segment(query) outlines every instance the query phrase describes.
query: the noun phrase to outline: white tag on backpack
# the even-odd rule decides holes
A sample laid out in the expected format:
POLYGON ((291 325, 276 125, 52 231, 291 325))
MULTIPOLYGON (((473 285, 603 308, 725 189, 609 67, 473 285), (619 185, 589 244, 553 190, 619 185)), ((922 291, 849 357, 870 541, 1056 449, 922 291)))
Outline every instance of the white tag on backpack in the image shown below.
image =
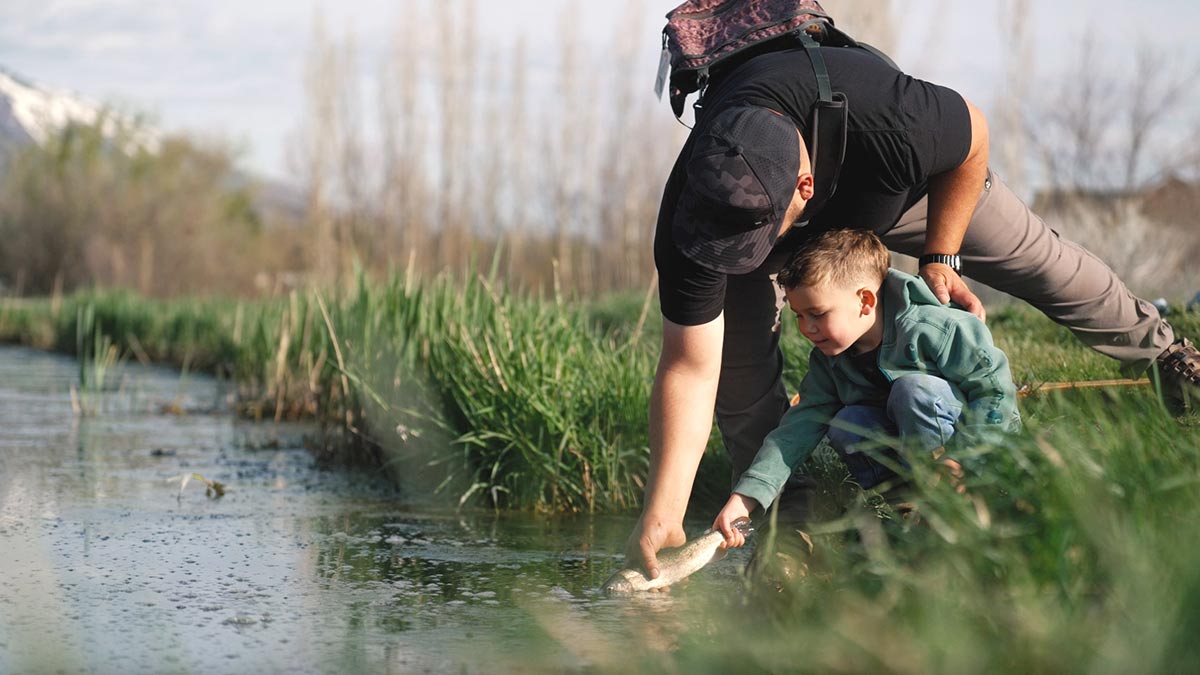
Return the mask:
POLYGON ((656 97, 661 100, 670 66, 670 56, 665 44, 660 57, 660 59, 654 89, 656 97))

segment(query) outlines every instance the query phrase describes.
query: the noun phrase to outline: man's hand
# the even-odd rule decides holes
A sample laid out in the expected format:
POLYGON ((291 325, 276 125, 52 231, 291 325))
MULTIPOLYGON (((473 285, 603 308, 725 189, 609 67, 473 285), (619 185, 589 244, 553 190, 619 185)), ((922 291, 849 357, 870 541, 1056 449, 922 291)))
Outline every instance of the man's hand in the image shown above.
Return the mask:
MULTIPOLYGON (((965 160, 956 168, 930 177, 928 187, 928 216, 924 252, 948 254, 960 252, 975 206, 988 178, 989 134, 986 118, 979 109, 965 99, 971 123, 971 143, 965 160)), ((986 320, 986 314, 981 302, 966 286, 957 273, 946 265, 931 263, 921 267, 919 274, 942 303, 954 302, 982 320, 986 320)))
POLYGON ((752 509, 757 506, 757 502, 753 499, 737 493, 733 493, 714 521, 712 527, 713 531, 719 531, 724 535, 726 548, 734 548, 743 546, 745 542, 745 535, 732 524, 739 519, 748 517, 752 509))
POLYGON ((682 525, 697 469, 711 432, 716 393, 719 381, 724 329, 724 314, 709 322, 696 326, 679 325, 663 317, 663 346, 650 399, 649 439, 650 443, 650 464, 646 482, 644 511, 625 545, 626 561, 630 567, 641 568, 651 580, 659 576, 657 553, 663 548, 679 546, 687 541, 682 525))
POLYGON ((659 577, 659 570, 656 553, 662 549, 680 546, 686 543, 686 536, 681 523, 667 524, 643 514, 628 539, 625 546, 626 566, 643 569, 647 578, 652 579, 659 577))
POLYGON ((921 267, 919 273, 941 303, 954 302, 982 320, 986 321, 986 311, 981 301, 967 286, 960 276, 949 266, 938 263, 930 263, 921 267))

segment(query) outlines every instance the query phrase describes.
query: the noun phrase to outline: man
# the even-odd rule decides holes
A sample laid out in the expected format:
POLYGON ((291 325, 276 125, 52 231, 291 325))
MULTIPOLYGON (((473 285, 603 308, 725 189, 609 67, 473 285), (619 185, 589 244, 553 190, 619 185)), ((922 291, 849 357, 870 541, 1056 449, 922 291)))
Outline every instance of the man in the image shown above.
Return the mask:
POLYGON ((657 224, 655 253, 664 323, 662 348, 651 399, 650 422, 651 459, 643 512, 625 547, 628 559, 657 577, 657 551, 684 543, 682 520, 715 412, 736 476, 746 469, 765 437, 787 409, 777 331, 782 295, 772 278, 787 256, 806 238, 831 227, 871 228, 893 250, 920 257, 920 274, 941 302, 954 302, 984 319, 984 307, 959 277, 959 265, 975 279, 1031 303, 1096 350, 1120 361, 1131 374, 1153 366, 1171 403, 1181 407, 1200 390, 1200 353, 1186 340, 1179 341, 1151 304, 1133 296, 1101 261, 1076 244, 1060 239, 988 169, 988 128, 982 113, 952 90, 908 77, 866 51, 850 48, 822 48, 833 90, 844 93, 849 105, 845 156, 835 193, 820 195, 809 156, 809 118, 818 87, 807 53, 799 48, 754 56, 711 84, 693 131, 679 155, 666 186, 657 224), (822 204, 816 213, 806 210, 809 200, 822 204))

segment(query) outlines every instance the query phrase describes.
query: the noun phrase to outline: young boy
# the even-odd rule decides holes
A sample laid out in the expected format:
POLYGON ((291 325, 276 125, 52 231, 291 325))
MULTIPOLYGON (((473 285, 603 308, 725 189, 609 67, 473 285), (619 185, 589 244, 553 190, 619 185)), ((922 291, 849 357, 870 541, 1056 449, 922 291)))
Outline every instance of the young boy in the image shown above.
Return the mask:
POLYGON ((872 487, 891 473, 861 452, 868 444, 884 447, 875 440, 883 436, 898 439, 902 449, 940 456, 946 443, 955 435, 968 442, 993 438, 996 432, 1016 431, 1020 424, 1015 391, 1006 356, 994 346, 985 324, 968 312, 941 305, 922 279, 889 268, 890 254, 878 238, 867 230, 834 230, 819 235, 790 258, 777 277, 804 336, 813 343, 808 372, 800 384, 799 402, 788 410, 777 427, 765 439, 749 469, 743 473, 712 527, 724 533, 728 546, 742 546, 745 537, 731 524, 757 507, 768 508, 795 467, 805 460, 825 434, 863 487, 872 487))

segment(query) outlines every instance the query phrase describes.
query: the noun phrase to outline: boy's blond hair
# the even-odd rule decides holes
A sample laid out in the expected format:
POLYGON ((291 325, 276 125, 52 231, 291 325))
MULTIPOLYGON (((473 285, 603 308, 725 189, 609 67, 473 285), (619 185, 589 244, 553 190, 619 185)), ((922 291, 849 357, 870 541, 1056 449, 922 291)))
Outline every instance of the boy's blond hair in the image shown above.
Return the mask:
POLYGON ((890 265, 890 253, 875 234, 866 230, 843 229, 824 232, 807 242, 791 256, 777 276, 777 283, 785 289, 794 289, 799 287, 846 286, 866 283, 877 289, 881 286, 890 265))

